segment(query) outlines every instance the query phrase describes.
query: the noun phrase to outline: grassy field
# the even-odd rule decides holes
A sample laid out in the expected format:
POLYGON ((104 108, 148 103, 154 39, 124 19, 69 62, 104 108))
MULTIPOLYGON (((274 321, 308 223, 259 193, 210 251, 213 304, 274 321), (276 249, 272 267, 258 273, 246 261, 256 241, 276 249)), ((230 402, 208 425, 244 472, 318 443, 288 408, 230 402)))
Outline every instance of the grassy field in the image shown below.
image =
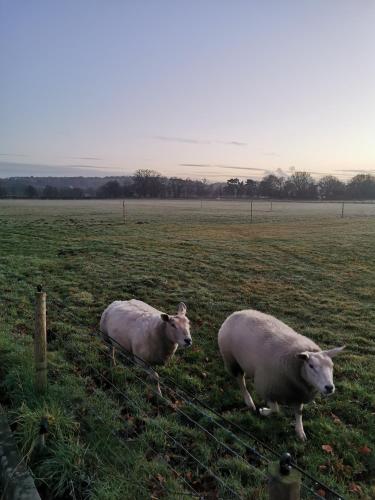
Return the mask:
MULTIPOLYGON (((174 360, 159 372, 200 397, 207 404, 260 438, 277 452, 290 451, 301 466, 346 497, 375 498, 375 310, 374 293, 375 271, 375 205, 346 204, 343 220, 339 204, 297 204, 273 203, 272 212, 268 202, 254 204, 253 224, 249 223, 249 202, 202 202, 140 201, 126 202, 127 224, 123 223, 121 201, 57 202, 53 201, 0 201, 0 336, 1 402, 6 406, 21 449, 28 460, 44 498, 85 498, 105 500, 156 498, 183 498, 190 485, 206 498, 232 498, 231 493, 176 444, 177 440, 242 498, 265 498, 264 468, 251 468, 216 441, 221 440, 248 459, 243 446, 171 391, 164 391, 173 404, 166 405, 142 382, 145 376, 126 364, 111 370, 105 348, 90 334, 97 329, 101 312, 112 300, 138 298, 172 314, 180 300, 187 304, 194 344, 190 350, 178 351, 174 360), (347 345, 347 350, 335 363, 336 394, 330 399, 319 399, 305 408, 304 417, 307 444, 297 442, 290 412, 265 420, 246 412, 237 386, 224 372, 217 346, 217 332, 224 319, 235 310, 252 307, 274 315, 325 347, 347 345), (36 395, 32 381, 33 292, 40 282, 48 293, 49 389, 46 397, 36 395), (41 415, 49 416, 50 430, 44 451, 33 447, 41 415), (205 435, 189 418, 196 420, 215 437, 205 435)), ((246 435, 240 438, 253 445, 246 435)))

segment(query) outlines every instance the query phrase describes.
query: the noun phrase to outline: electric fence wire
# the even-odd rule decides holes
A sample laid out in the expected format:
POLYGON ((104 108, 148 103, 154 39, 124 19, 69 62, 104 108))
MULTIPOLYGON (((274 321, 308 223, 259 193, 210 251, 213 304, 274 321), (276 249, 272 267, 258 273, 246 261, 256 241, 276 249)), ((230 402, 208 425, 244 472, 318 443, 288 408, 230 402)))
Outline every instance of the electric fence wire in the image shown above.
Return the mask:
MULTIPOLYGON (((190 403, 194 402, 211 412, 223 422, 250 438, 263 448, 269 452, 274 456, 279 458, 279 454, 268 445, 238 424, 228 419, 219 413, 189 391, 178 386, 179 385, 168 376, 163 376, 163 378, 176 387, 179 392, 174 391, 182 400, 182 394, 185 394, 185 398, 189 398, 191 399, 190 403)), ((323 483, 300 467, 295 462, 291 462, 292 467, 299 471, 302 475, 306 477, 316 486, 320 487, 332 498, 340 500, 344 500, 344 497, 323 483)), ((83 329, 88 327, 77 322, 77 318, 71 312, 66 309, 66 304, 56 297, 52 297, 52 302, 60 308, 64 308, 64 314, 70 317, 76 325, 83 329)), ((303 488, 307 488, 316 498, 323 498, 303 483, 302 484, 303 488)), ((129 360, 124 353, 124 349, 111 338, 111 342, 117 344, 117 347, 124 357, 129 360)), ((260 455, 256 450, 240 440, 244 444, 252 451, 250 452, 260 455)), ((162 385, 169 388, 169 390, 173 391, 173 389, 167 385, 161 380, 162 385)), ((137 359, 146 366, 148 365, 140 358, 137 359)), ((135 358, 138 358, 134 354, 130 354, 135 358)), ((232 435, 239 439, 235 434, 232 435)), ((263 457, 266 461, 270 460, 263 457)), ((215 424, 219 424, 216 420, 215 424)), ((137 364, 138 368, 141 365, 137 364)), ((149 369, 153 370, 150 366, 149 369)), ((29 287, 29 284, 25 282, 29 287)))
MULTIPOLYGON (((158 423, 156 419, 153 419, 152 423, 157 426, 162 433, 172 441, 177 446, 181 449, 195 462, 201 467, 210 475, 220 484, 236 498, 241 498, 222 478, 215 474, 209 466, 205 464, 196 457, 179 441, 170 434, 158 423)), ((122 390, 118 387, 107 377, 91 366, 88 370, 92 370, 114 390, 126 400, 130 403, 137 407, 141 414, 143 414, 145 419, 144 412, 138 403, 122 390)))
MULTIPOLYGON (((190 421, 212 438, 218 443, 238 458, 244 463, 249 466, 259 474, 259 472, 265 479, 266 477, 265 473, 262 470, 255 466, 230 447, 221 441, 217 439, 214 435, 195 420, 190 417, 184 412, 176 406, 174 410, 183 415, 190 421)), ((255 458, 264 460, 268 466, 270 460, 265 457, 254 449, 249 446, 232 433, 230 433, 248 448, 253 453, 255 458)), ((143 367, 131 358, 131 356, 127 356, 123 351, 118 349, 120 355, 122 355, 127 361, 131 361, 135 367, 142 369, 149 375, 149 370, 143 367)), ((170 402, 149 385, 146 381, 136 375, 135 376, 142 384, 147 386, 155 394, 170 404, 170 402)), ((302 482, 301 485, 304 490, 314 497, 320 499, 324 498, 312 489, 302 482)), ((159 383, 165 388, 178 395, 176 391, 162 381, 159 376, 159 383)), ((223 430, 228 431, 225 427, 219 425, 223 430)), ((109 352, 105 354, 109 356, 109 352)), ((215 420, 214 423, 219 424, 215 420)), ((201 414, 205 415, 207 414, 203 413, 201 414)), ((190 402, 185 399, 188 403, 190 402)))

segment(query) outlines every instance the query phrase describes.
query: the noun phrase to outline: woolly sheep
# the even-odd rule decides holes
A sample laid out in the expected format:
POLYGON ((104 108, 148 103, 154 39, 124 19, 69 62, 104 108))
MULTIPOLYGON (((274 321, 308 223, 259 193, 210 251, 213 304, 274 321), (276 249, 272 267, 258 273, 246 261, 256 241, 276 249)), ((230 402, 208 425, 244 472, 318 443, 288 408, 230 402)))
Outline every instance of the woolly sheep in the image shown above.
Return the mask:
POLYGON ((226 368, 230 374, 237 378, 246 405, 255 411, 255 405, 246 387, 245 376, 254 377, 254 386, 258 394, 267 402, 268 406, 259 410, 261 415, 266 416, 279 411, 278 403, 294 407, 296 421, 296 433, 301 440, 307 440, 303 427, 302 414, 303 405, 311 401, 318 392, 326 396, 333 394, 335 390, 333 382, 333 364, 331 359, 342 351, 343 347, 323 351, 311 340, 299 334, 282 322, 272 316, 253 310, 244 310, 233 313, 226 319, 219 330, 218 337, 219 348, 226 368))
MULTIPOLYGON (((178 306, 177 314, 173 316, 164 313, 141 301, 135 299, 127 301, 115 301, 106 308, 101 317, 100 330, 107 339, 112 339, 130 353, 135 355, 135 361, 148 369, 150 373, 157 381, 158 392, 161 394, 158 374, 154 371, 147 368, 146 364, 155 365, 163 365, 173 356, 178 347, 188 347, 192 345, 192 340, 190 332, 190 322, 186 315, 187 309, 185 304, 181 302, 178 306)), ((112 360, 115 365, 115 348, 112 343, 112 360)))

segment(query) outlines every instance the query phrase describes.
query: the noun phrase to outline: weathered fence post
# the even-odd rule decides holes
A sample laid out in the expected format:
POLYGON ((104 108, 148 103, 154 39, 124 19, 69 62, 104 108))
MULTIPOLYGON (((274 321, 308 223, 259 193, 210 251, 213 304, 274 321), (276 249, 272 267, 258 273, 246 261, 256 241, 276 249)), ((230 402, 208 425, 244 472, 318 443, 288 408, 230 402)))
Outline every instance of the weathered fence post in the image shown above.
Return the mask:
POLYGON ((293 468, 291 464, 291 455, 288 453, 284 453, 281 457, 279 462, 271 462, 268 467, 269 487, 269 500, 300 500, 301 478, 300 472, 293 468))
POLYGON ((250 214, 250 221, 252 224, 253 218, 253 202, 251 199, 250 214))
POLYGON ((124 225, 126 222, 126 213, 125 200, 123 200, 123 215, 124 225))
POLYGON ((272 213, 273 207, 273 203, 271 200, 270 205, 270 210, 272 213))
POLYGON ((42 291, 42 286, 38 285, 36 294, 35 329, 34 343, 35 375, 35 379, 36 389, 40 392, 45 392, 47 385, 47 340, 46 317, 46 293, 42 291))
POLYGON ((345 217, 344 216, 344 207, 345 203, 343 201, 342 203, 341 218, 345 217))
POLYGON ((203 201, 201 198, 201 202, 200 207, 202 210, 203 206, 203 201))
POLYGON ((42 449, 45 447, 45 439, 47 433, 48 435, 49 427, 48 417, 44 416, 41 420, 39 427, 39 448, 42 449))

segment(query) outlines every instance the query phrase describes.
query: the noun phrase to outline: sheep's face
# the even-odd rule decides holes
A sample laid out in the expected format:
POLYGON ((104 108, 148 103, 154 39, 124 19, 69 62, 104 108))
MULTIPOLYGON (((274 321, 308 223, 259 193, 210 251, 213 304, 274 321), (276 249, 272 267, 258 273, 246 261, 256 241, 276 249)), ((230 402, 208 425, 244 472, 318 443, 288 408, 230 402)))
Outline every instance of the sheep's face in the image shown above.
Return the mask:
POLYGON ((308 352, 306 351, 298 354, 298 357, 304 361, 302 369, 302 375, 307 382, 323 395, 327 396, 332 395, 335 391, 335 387, 333 381, 333 365, 332 358, 341 352, 345 347, 340 348, 335 348, 327 351, 313 352, 308 352))
POLYGON ((161 314, 162 320, 166 322, 166 333, 169 339, 174 343, 178 344, 178 346, 184 348, 192 346, 192 340, 190 332, 190 324, 189 320, 186 315, 187 308, 184 303, 180 303, 178 307, 177 314, 172 316, 165 314, 161 314))

